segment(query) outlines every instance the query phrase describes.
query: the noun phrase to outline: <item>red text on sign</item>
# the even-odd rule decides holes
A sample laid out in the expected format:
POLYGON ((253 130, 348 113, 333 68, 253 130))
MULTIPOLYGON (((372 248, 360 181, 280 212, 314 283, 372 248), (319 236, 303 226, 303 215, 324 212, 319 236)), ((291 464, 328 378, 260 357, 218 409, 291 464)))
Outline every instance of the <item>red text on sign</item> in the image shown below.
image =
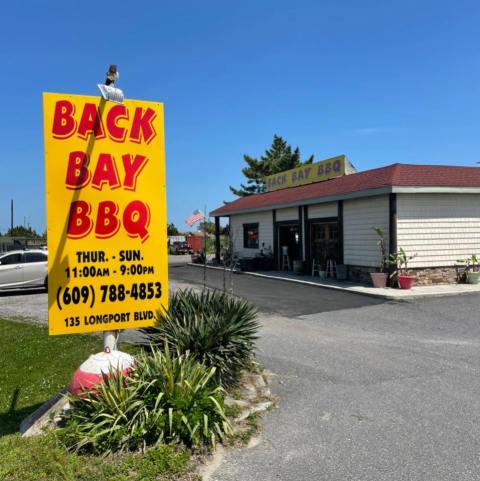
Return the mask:
POLYGON ((149 107, 145 108, 139 107, 132 108, 133 114, 124 104, 111 106, 106 115, 106 125, 104 125, 102 114, 97 105, 93 103, 85 103, 82 111, 77 120, 74 104, 67 100, 56 101, 52 129, 52 136, 58 139, 67 139, 76 133, 78 137, 85 140, 93 134, 96 139, 106 138, 105 131, 114 142, 124 142, 128 136, 130 142, 149 144, 157 135, 153 124, 157 113, 149 107), (127 123, 132 119, 130 124, 127 123))
POLYGON ((121 222, 119 216, 119 208, 113 201, 105 201, 99 202, 96 215, 95 222, 92 218, 92 209, 90 204, 83 200, 79 200, 71 202, 67 231, 67 237, 74 239, 84 238, 89 235, 95 224, 95 236, 98 238, 109 238, 116 234, 120 228, 122 223, 125 230, 128 235, 133 238, 140 238, 143 243, 149 236, 148 228, 150 220, 150 213, 148 205, 139 200, 132 201, 124 208, 121 222))
POLYGON ((120 176, 116 161, 113 155, 106 153, 100 153, 95 164, 90 166, 89 157, 85 152, 79 151, 74 151, 69 154, 65 183, 67 188, 73 190, 82 189, 91 182, 91 186, 101 191, 105 185, 111 189, 115 189, 123 186, 124 189, 135 191, 137 179, 140 173, 149 160, 144 156, 138 155, 125 154, 121 156, 123 169, 122 170, 123 177, 120 176))

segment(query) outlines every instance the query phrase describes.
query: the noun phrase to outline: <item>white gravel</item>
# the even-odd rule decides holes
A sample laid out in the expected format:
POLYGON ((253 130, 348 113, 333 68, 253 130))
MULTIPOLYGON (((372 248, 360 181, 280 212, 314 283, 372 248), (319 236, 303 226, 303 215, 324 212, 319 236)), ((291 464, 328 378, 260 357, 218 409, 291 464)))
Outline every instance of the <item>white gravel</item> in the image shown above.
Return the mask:
POLYGON ((48 320, 48 307, 47 294, 43 291, 34 291, 23 294, 15 292, 9 293, 2 292, 0 295, 0 317, 16 320, 30 321, 31 322, 46 324, 48 320))

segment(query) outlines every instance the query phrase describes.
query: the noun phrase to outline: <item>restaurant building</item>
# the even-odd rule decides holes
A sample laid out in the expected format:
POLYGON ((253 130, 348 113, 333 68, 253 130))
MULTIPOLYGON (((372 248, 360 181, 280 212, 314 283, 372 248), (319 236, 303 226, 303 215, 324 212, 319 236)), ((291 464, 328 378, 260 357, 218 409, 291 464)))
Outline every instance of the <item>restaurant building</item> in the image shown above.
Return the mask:
POLYGON ((451 166, 396 164, 356 173, 344 155, 311 165, 306 171, 306 166, 267 178, 267 192, 239 198, 211 212, 216 224, 216 259, 220 260, 219 226, 221 217, 228 217, 234 254, 241 258, 253 258, 271 254, 274 270, 292 268, 293 261, 302 261, 306 273, 310 273, 314 261, 326 269, 329 261, 341 267, 347 278, 356 281, 369 281, 369 273, 378 270, 381 260, 377 236, 371 226, 383 228, 388 253, 395 253, 401 246, 408 255, 415 256, 407 266, 417 276, 416 284, 446 283, 455 282, 457 274, 455 264, 473 254, 480 255, 480 168, 451 166), (285 265, 285 252, 288 256, 289 266, 285 265), (303 175, 297 174, 303 168, 303 175))

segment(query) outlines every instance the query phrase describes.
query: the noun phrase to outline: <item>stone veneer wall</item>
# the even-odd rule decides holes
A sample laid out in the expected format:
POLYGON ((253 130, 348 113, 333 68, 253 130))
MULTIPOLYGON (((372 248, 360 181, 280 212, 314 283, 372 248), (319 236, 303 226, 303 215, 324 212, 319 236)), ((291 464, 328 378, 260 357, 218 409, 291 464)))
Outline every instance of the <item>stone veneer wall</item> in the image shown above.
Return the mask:
POLYGON ((435 268, 421 268, 413 269, 409 272, 416 276, 415 284, 420 285, 443 284, 451 284, 457 282, 457 270, 453 267, 439 267, 435 268))
MULTIPOLYGON (((408 269, 410 275, 416 275, 415 285, 449 284, 457 283, 457 270, 453 267, 437 267, 435 268, 424 268, 408 269)), ((367 284, 371 284, 370 272, 377 272, 374 268, 359 266, 348 266, 348 279, 353 281, 367 284)))

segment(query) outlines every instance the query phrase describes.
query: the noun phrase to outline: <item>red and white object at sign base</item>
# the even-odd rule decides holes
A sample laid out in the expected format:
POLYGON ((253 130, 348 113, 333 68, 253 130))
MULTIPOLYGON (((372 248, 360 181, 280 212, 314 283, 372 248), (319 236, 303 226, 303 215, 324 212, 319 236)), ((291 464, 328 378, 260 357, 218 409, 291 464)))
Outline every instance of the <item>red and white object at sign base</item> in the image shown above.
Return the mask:
POLYGON ((103 375, 109 375, 111 370, 117 371, 121 370, 124 375, 128 375, 130 373, 134 363, 134 358, 128 354, 117 350, 113 350, 110 352, 102 352, 91 355, 75 372, 69 387, 69 391, 73 394, 79 395, 83 392, 91 390, 95 386, 103 383, 103 375))

